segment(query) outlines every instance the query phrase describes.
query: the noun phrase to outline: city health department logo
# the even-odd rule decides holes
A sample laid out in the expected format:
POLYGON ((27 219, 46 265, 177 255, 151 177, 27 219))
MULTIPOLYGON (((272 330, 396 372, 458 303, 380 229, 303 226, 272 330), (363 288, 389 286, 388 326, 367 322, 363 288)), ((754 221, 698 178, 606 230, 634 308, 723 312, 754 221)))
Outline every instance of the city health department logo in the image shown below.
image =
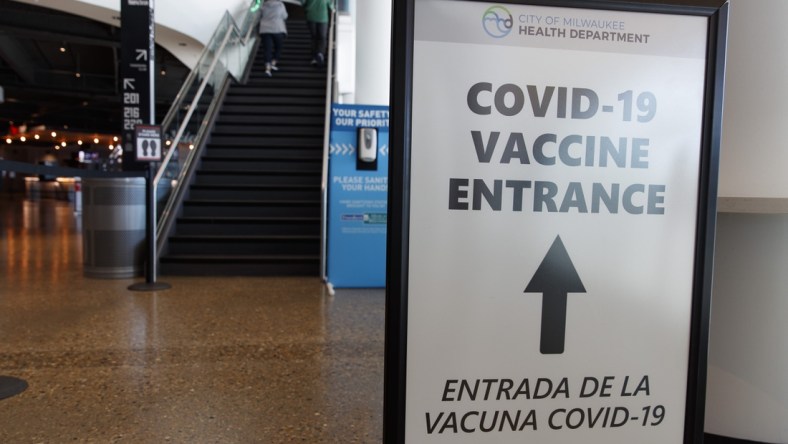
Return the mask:
POLYGON ((484 13, 482 19, 483 28, 487 34, 494 38, 502 38, 508 35, 511 31, 513 27, 513 18, 510 12, 502 6, 495 5, 488 8, 484 13))

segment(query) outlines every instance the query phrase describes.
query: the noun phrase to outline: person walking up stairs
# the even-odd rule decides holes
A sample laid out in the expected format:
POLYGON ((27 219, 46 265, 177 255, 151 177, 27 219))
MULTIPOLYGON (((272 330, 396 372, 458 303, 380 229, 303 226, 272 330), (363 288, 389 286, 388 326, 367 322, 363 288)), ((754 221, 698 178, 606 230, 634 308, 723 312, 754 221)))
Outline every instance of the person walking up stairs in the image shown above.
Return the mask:
POLYGON ((285 21, 288 17, 286 9, 281 0, 266 0, 261 9, 261 17, 259 29, 264 47, 265 70, 265 74, 268 78, 272 76, 272 71, 278 70, 277 63, 281 56, 281 50, 283 42, 287 35, 287 30, 285 21))

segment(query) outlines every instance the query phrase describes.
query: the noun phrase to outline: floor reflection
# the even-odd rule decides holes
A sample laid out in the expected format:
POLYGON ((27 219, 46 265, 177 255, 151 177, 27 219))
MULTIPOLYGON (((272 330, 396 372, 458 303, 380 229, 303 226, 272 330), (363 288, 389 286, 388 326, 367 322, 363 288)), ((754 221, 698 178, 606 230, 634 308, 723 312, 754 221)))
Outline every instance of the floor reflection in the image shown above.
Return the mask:
POLYGON ((173 289, 160 292, 131 292, 126 289, 133 279, 85 279, 82 274, 82 244, 80 220, 69 203, 51 200, 29 201, 0 197, 0 374, 26 379, 31 387, 21 395, 0 401, 0 442, 86 442, 298 442, 323 443, 380 442, 382 418, 383 291, 340 291, 330 298, 319 279, 259 278, 165 277, 173 289))
POLYGON ((73 203, 49 199, 32 201, 17 196, 11 197, 0 195, 0 236, 0 272, 5 280, 22 284, 45 280, 69 279, 71 272, 80 268, 82 259, 81 216, 74 212, 73 203))

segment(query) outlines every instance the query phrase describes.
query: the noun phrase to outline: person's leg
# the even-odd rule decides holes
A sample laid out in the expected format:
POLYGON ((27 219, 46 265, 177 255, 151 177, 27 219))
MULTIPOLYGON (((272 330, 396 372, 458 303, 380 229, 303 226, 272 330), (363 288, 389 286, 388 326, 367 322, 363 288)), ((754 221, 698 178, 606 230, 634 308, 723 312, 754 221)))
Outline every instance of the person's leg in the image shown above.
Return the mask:
POLYGON ((313 58, 312 63, 315 64, 317 63, 317 57, 319 44, 318 40, 319 36, 317 26, 318 28, 318 23, 309 21, 307 21, 307 25, 310 33, 311 39, 311 46, 313 58))
POLYGON ((326 51, 327 47, 328 23, 316 23, 317 43, 317 55, 319 63, 323 64, 327 55, 326 51))
POLYGON ((271 69, 272 51, 274 43, 274 39, 273 34, 268 33, 264 33, 262 36, 264 48, 264 60, 266 69, 265 72, 266 75, 271 76, 271 69))
POLYGON ((281 56, 281 51, 286 34, 282 33, 273 34, 273 46, 274 48, 272 56, 271 63, 272 69, 277 70, 278 68, 276 67, 277 63, 281 56))
POLYGON ((262 36, 262 40, 264 53, 264 63, 270 63, 272 58, 272 52, 274 43, 273 38, 273 34, 268 33, 264 33, 260 36, 262 36))

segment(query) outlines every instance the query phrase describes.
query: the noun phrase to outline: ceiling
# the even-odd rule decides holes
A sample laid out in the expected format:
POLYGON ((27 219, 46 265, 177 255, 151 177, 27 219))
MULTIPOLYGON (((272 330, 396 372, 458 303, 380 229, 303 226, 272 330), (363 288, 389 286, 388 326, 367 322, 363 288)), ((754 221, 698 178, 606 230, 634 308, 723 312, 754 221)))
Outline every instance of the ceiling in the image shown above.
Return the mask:
MULTIPOLYGON (((0 0, 0 86, 4 91, 4 103, 0 103, 0 135, 4 136, 15 127, 32 128, 45 126, 47 131, 64 131, 116 134, 120 132, 122 116, 119 75, 120 65, 120 28, 63 12, 9 0, 0 0)), ((188 73, 188 69, 166 50, 156 45, 156 108, 157 120, 161 120, 188 73)))

